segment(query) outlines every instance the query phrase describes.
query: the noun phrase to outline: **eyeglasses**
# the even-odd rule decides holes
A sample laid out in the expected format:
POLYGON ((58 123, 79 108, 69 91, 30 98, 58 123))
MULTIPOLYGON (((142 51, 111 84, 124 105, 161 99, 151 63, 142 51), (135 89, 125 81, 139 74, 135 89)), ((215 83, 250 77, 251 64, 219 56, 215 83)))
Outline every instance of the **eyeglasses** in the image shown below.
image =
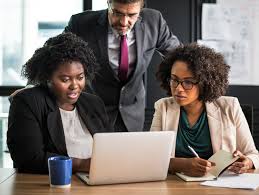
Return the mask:
POLYGON ((120 19, 124 17, 126 17, 131 20, 135 20, 138 19, 139 15, 139 13, 127 14, 122 13, 112 8, 111 7, 110 3, 108 3, 108 7, 111 12, 113 15, 114 16, 120 19))
POLYGON ((186 90, 190 90, 194 87, 193 86, 199 83, 198 81, 184 80, 180 80, 173 78, 168 78, 168 82, 171 87, 176 88, 177 88, 177 87, 180 83, 182 87, 186 90))

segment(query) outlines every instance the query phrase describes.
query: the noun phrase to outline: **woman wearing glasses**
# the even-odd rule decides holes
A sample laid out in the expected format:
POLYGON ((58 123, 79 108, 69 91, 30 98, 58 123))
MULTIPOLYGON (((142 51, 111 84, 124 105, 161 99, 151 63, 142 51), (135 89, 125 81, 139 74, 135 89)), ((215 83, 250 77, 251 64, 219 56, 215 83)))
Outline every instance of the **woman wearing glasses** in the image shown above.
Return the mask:
POLYGON ((161 83, 161 87, 166 90, 171 97, 159 99, 155 104, 155 112, 152 123, 151 130, 172 130, 177 132, 175 148, 173 152, 175 156, 171 159, 170 166, 170 171, 175 172, 182 172, 190 176, 203 176, 210 170, 213 164, 207 160, 211 155, 221 149, 228 151, 240 156, 240 160, 232 165, 228 170, 238 173, 243 173, 252 168, 259 168, 259 156, 257 151, 246 120, 237 98, 223 96, 228 86, 228 78, 230 66, 226 64, 222 55, 209 48, 195 44, 177 47, 161 64, 156 76, 161 83), (197 153, 196 158, 188 146, 192 147, 197 153))

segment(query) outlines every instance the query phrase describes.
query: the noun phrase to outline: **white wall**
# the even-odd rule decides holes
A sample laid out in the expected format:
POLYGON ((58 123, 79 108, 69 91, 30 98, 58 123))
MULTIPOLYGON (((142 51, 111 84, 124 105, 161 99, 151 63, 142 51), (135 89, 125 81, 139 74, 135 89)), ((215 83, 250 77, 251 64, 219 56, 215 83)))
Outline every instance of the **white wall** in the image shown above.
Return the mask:
POLYGON ((92 0, 92 10, 99 10, 106 9, 108 7, 107 4, 107 0, 92 0))

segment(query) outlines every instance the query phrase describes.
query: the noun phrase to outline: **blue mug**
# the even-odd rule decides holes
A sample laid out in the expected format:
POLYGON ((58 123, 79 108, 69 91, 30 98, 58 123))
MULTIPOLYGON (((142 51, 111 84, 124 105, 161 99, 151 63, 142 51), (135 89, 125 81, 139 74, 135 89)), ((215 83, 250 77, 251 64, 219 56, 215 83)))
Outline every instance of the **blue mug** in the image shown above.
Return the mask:
POLYGON ((72 171, 72 160, 70 157, 64 156, 56 156, 48 158, 48 166, 49 174, 50 186, 53 187, 59 187, 63 188, 70 187, 71 183, 72 171))

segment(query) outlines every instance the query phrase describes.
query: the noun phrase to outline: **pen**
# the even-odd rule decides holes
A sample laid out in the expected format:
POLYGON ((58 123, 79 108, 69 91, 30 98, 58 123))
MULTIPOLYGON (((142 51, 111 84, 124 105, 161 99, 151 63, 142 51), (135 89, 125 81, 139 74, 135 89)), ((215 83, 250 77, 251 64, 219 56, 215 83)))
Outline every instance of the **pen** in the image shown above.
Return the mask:
POLYGON ((197 157, 199 158, 199 156, 192 147, 188 145, 188 147, 193 154, 197 157))

